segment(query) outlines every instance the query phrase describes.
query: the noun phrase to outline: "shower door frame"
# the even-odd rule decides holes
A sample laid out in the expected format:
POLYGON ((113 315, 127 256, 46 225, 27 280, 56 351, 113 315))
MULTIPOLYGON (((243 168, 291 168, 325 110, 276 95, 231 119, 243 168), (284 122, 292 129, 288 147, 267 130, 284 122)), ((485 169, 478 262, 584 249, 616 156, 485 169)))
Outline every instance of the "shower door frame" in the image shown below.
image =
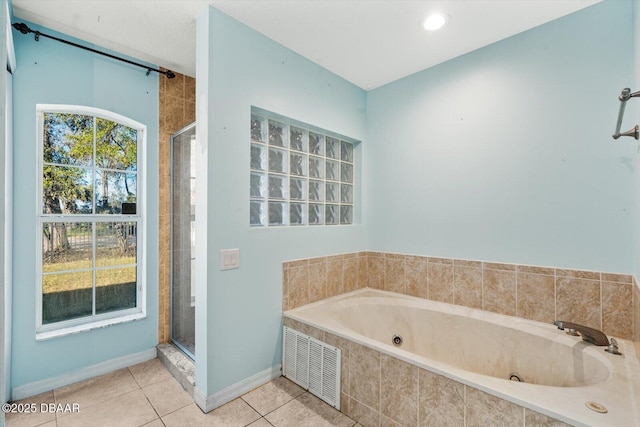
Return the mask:
MULTIPOLYGON (((169 218, 170 253, 169 274, 170 302, 170 308, 169 312, 170 318, 170 342, 183 352, 186 356, 195 361, 195 354, 185 347, 178 339, 174 338, 174 312, 173 308, 174 304, 174 254, 173 229, 174 199, 173 200, 174 190, 173 180, 174 174, 174 139, 196 127, 196 122, 194 122, 171 134, 169 143, 170 147, 169 172, 170 189, 169 218)), ((194 333, 194 347, 196 346, 194 333)))

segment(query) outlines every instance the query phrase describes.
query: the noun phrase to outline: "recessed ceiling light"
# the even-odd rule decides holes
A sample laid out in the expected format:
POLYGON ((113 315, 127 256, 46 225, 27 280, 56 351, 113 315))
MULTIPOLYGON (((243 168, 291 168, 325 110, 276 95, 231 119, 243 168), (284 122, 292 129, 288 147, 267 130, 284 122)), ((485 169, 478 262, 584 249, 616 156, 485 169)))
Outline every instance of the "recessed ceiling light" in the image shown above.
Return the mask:
POLYGON ((423 24, 424 29, 430 31, 434 31, 441 28, 448 20, 448 15, 440 13, 435 13, 428 16, 425 20, 423 24))

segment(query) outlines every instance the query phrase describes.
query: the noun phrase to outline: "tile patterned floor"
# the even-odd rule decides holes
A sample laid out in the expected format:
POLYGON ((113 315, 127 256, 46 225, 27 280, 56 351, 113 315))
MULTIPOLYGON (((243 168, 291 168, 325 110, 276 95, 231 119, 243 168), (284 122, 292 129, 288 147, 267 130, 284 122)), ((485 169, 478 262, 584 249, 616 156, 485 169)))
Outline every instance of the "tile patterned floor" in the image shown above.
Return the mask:
POLYGON ((258 427, 321 427, 326 426, 351 427, 360 425, 285 378, 281 377, 253 390, 206 415, 199 409, 190 397, 157 359, 153 360, 29 398, 17 403, 35 403, 39 410, 42 404, 79 404, 80 411, 75 413, 59 413, 7 414, 7 427, 98 427, 102 426, 117 427, 197 427, 201 426, 258 427))

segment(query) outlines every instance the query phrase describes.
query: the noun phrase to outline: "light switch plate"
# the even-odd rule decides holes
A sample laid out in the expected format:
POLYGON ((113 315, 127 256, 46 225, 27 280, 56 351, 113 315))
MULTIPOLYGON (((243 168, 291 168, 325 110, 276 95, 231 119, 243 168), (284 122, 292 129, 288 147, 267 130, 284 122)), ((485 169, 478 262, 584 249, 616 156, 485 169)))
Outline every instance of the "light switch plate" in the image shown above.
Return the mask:
POLYGON ((239 268, 239 248, 231 249, 220 250, 220 257, 219 255, 220 263, 220 270, 224 270, 233 269, 239 268))

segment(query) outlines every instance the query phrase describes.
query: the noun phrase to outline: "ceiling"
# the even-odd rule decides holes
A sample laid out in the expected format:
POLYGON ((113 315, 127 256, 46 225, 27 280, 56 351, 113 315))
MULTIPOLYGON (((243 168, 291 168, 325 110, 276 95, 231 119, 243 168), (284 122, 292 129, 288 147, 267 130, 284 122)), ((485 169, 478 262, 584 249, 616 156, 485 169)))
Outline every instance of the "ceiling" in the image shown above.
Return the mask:
POLYGON ((15 21, 26 20, 148 62, 195 77, 195 18, 210 4, 252 28, 364 89, 369 90, 589 6, 601 0, 12 0, 15 21), (448 24, 440 30, 430 33, 421 28, 421 22, 427 14, 434 11, 444 12, 450 16, 448 24))

